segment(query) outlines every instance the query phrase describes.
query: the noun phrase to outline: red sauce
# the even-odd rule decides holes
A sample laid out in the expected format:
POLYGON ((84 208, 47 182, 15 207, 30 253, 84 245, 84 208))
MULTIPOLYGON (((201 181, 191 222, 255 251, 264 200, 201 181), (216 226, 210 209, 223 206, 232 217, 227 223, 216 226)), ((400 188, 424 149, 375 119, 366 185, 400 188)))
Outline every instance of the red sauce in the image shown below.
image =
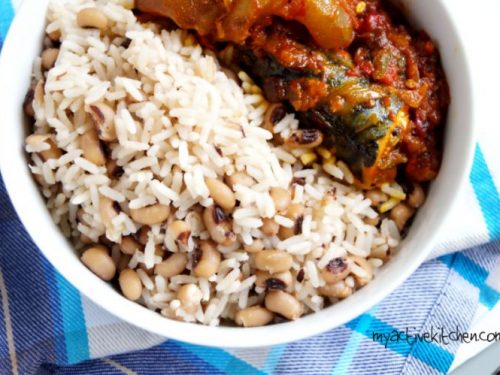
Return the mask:
MULTIPOLYGON (((412 29, 397 10, 388 1, 378 0, 192 0, 167 1, 136 0, 137 7, 142 11, 170 17, 181 27, 196 30, 205 46, 220 50, 228 44, 242 48, 241 54, 252 53, 254 60, 247 64, 261 83, 268 100, 286 102, 300 113, 328 110, 328 116, 344 116, 347 135, 354 122, 346 116, 362 109, 368 114, 370 108, 377 108, 382 118, 384 110, 389 113, 385 116, 396 126, 379 137, 376 145, 367 146, 357 132, 349 139, 359 142, 345 153, 357 171, 361 184, 368 186, 394 180, 398 173, 404 172, 404 178, 416 182, 430 181, 438 175, 441 158, 441 138, 449 101, 448 87, 441 66, 437 48, 426 34, 412 29), (409 126, 397 123, 401 111, 409 121, 409 126), (275 65, 261 68, 270 57, 275 60, 275 65), (357 153, 364 164, 360 167, 353 150, 357 153)), ((381 123, 367 118, 367 125, 377 125, 381 123)))
POLYGON ((398 89, 399 95, 410 107, 411 129, 402 140, 404 153, 408 156, 405 172, 412 181, 428 181, 434 179, 438 173, 441 157, 441 136, 449 102, 449 92, 445 77, 441 67, 438 51, 434 44, 424 32, 414 32, 404 21, 400 13, 380 0, 368 0, 366 10, 358 15, 358 23, 355 39, 350 49, 353 54, 358 73, 373 82, 398 89))

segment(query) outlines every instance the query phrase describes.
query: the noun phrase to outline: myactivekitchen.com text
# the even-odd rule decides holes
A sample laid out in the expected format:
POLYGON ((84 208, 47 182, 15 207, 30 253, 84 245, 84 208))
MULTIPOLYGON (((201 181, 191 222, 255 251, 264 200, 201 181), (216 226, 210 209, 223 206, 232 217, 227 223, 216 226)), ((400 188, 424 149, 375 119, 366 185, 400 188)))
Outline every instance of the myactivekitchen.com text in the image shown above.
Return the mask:
POLYGON ((500 341, 500 332, 487 332, 483 331, 479 332, 462 332, 458 327, 454 329, 450 329, 443 327, 432 327, 427 331, 418 331, 415 327, 407 328, 403 330, 393 330, 389 332, 372 332, 372 338, 373 340, 382 344, 387 348, 390 343, 400 343, 405 342, 409 345, 419 342, 434 343, 448 345, 453 342, 467 343, 474 342, 491 342, 500 341))

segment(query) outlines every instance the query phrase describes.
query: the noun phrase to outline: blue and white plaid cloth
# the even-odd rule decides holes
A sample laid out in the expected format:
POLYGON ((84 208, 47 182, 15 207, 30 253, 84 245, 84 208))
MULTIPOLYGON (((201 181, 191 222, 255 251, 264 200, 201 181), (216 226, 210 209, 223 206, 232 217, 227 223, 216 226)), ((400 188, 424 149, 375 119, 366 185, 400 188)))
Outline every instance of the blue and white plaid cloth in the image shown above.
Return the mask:
MULTIPOLYGON (((291 344, 251 350, 225 350, 196 346, 161 338, 133 327, 108 314, 84 297, 57 273, 32 242, 12 207, 2 182, 0 187, 0 374, 214 374, 221 373, 244 374, 435 374, 447 373, 460 342, 452 341, 453 332, 466 332, 470 325, 498 303, 500 296, 500 240, 500 213, 500 197, 498 191, 500 180, 500 162, 496 145, 499 133, 495 138, 484 130, 480 135, 469 183, 453 216, 461 219, 448 224, 444 237, 432 257, 402 286, 377 306, 344 326, 317 337, 291 344), (432 342, 415 339, 418 334, 436 335, 442 331, 450 335, 450 339, 432 342), (478 246, 458 254, 449 251, 478 246)), ((0 0, 0 49, 19 1, 0 0)))

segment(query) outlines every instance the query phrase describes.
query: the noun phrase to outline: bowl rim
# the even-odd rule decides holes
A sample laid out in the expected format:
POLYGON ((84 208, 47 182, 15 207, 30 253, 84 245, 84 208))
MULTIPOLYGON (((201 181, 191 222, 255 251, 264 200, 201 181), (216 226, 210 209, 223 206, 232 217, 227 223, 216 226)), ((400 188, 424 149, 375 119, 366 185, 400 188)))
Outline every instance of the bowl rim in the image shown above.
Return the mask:
MULTIPOLYGON (((54 230, 55 224, 46 223, 50 230, 39 222, 39 216, 32 214, 33 208, 22 195, 18 193, 20 185, 27 182, 9 153, 16 148, 9 141, 8 126, 0 126, 0 168, 7 191, 19 218, 39 249, 60 274, 89 299, 110 313, 131 324, 164 337, 199 345, 228 348, 242 348, 259 347, 286 343, 316 335, 340 326, 362 314, 386 297, 404 282, 421 264, 428 256, 437 237, 441 225, 448 215, 451 207, 465 183, 473 160, 475 124, 476 112, 474 102, 475 95, 468 94, 469 109, 466 133, 466 147, 463 151, 463 165, 456 178, 457 185, 450 192, 450 201, 438 224, 418 253, 414 255, 409 264, 395 275, 390 283, 380 285, 377 278, 370 285, 376 284, 378 288, 371 288, 372 293, 367 299, 366 286, 349 298, 319 312, 307 315, 296 321, 255 328, 213 327, 170 320, 134 302, 127 300, 88 270, 82 263, 69 260, 76 254, 60 253, 48 250, 55 246, 64 246, 61 232, 57 239, 49 236, 54 230), (349 305, 349 314, 334 314, 331 309, 344 305, 349 305), (141 317, 140 322, 135 317, 141 317)), ((10 82, 9 71, 17 47, 15 35, 22 35, 28 15, 33 13, 33 9, 44 9, 49 0, 25 0, 15 18, 4 44, 0 58, 0 82, 10 82)), ((470 62, 465 52, 462 56, 464 80, 466 86, 473 90, 470 62)), ((451 26, 461 49, 465 51, 465 44, 455 23, 449 15, 451 26)), ((0 85, 0 99, 8 96, 9 85, 0 85)), ((448 15, 446 1, 441 0, 440 4, 448 15)), ((32 180, 26 191, 32 191, 35 184, 32 180)), ((47 211, 39 215, 50 218, 47 211)))

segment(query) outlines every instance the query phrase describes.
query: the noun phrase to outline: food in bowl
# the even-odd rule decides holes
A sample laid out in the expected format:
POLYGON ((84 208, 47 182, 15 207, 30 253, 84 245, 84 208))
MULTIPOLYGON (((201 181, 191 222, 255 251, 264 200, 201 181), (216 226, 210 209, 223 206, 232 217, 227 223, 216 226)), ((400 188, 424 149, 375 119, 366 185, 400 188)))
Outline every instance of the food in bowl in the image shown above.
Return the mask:
POLYGON ((394 181, 400 167, 404 170, 404 176, 411 181, 422 182, 433 180, 437 175, 440 163, 440 141, 443 121, 448 107, 448 89, 435 46, 425 34, 413 32, 404 22, 397 11, 381 0, 362 1, 356 0, 309 0, 305 1, 275 0, 252 0, 212 1, 209 8, 204 1, 163 1, 137 0, 137 6, 141 11, 171 17, 179 27, 197 30, 206 45, 216 50, 227 65, 235 65, 251 75, 263 89, 265 97, 272 102, 284 102, 296 112, 303 127, 321 130, 325 136, 324 145, 335 148, 335 155, 348 163, 360 185, 368 187, 394 181))
MULTIPOLYGON (((377 14, 387 22, 351 42, 369 50, 347 70, 349 52, 339 53, 345 60, 332 65, 343 72, 338 88, 329 76, 330 90, 345 100, 365 92, 374 102, 343 106, 337 117, 331 107, 326 110, 338 130, 310 120, 325 97, 306 108, 309 87, 301 96, 275 98, 266 81, 288 77, 283 91, 286 96, 308 73, 302 67, 286 72, 281 69, 270 75, 257 47, 244 41, 219 40, 189 25, 200 33, 175 29, 165 22, 157 23, 143 13, 134 13, 127 1, 80 1, 50 3, 48 14, 47 36, 41 57, 35 63, 33 86, 27 96, 25 111, 34 118, 33 132, 25 139, 32 171, 55 221, 74 244, 86 266, 104 280, 112 282, 129 299, 137 301, 169 318, 211 325, 236 324, 248 327, 295 319, 340 301, 368 283, 395 251, 417 208, 423 204, 426 189, 418 183, 434 178, 439 163, 439 129, 447 102, 439 94, 445 87, 436 49, 428 47, 426 59, 407 45, 408 55, 397 56, 414 62, 413 83, 403 82, 401 65, 380 63, 388 69, 375 69, 376 43, 387 39, 395 29, 419 46, 419 40, 403 26, 395 27, 378 2, 356 3, 351 21, 377 14), (415 179, 409 169, 413 155, 419 155, 415 167, 435 172, 415 179), (341 150, 359 146, 360 157, 349 158, 341 150), (388 73, 385 85, 372 79, 375 74, 388 73), (419 96, 421 105, 414 108, 404 100, 419 96), (248 65, 249 52, 255 55, 257 68, 248 65), (346 127, 344 138, 336 142, 341 128, 346 127), (410 60, 412 50, 419 58, 410 60)), ((266 19, 265 25, 289 26, 266 19)), ((279 37, 293 38, 287 31, 279 37)), ((291 38, 283 41, 297 47, 291 38)), ((384 45, 394 53, 394 44, 384 45)), ((310 55, 328 54, 311 50, 310 55)), ((310 81, 322 81, 313 74, 310 81)))

